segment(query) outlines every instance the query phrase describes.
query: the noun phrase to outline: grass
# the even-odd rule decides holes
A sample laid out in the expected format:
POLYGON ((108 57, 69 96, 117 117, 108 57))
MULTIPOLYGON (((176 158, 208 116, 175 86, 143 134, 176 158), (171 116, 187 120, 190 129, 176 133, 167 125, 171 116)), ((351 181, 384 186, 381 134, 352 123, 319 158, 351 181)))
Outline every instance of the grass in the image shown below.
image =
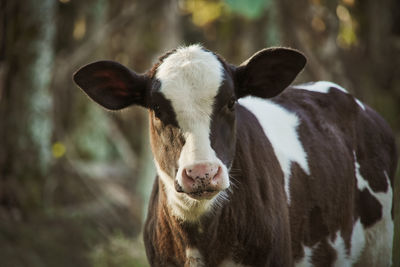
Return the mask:
POLYGON ((117 235, 110 238, 109 242, 96 246, 93 250, 90 255, 91 262, 93 267, 121 267, 119 266, 128 267, 142 267, 149 266, 144 250, 144 246, 141 236, 134 240, 126 238, 122 235, 117 235))

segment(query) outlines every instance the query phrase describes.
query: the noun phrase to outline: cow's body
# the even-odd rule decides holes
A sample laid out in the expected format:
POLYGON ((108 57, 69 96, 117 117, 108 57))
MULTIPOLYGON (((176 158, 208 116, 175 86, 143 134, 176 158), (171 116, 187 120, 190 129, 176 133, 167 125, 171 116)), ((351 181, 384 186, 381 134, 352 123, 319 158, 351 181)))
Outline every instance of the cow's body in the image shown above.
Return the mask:
POLYGON ((246 266, 263 266, 274 263, 278 266, 290 266, 290 251, 296 266, 352 266, 358 262, 358 266, 389 266, 391 262, 391 247, 393 235, 393 223, 391 211, 392 189, 396 160, 392 135, 389 128, 379 115, 332 83, 321 82, 287 89, 280 95, 271 100, 249 97, 239 101, 242 107, 237 108, 237 144, 235 161, 231 169, 235 184, 222 208, 205 216, 200 223, 194 225, 181 223, 168 213, 157 179, 153 191, 145 233, 148 254, 154 265, 185 265, 188 253, 199 259, 192 264, 201 262, 200 266, 222 266, 228 262, 246 266), (287 257, 275 258, 283 253, 287 257), (291 248, 286 247, 291 239, 291 248))
MULTIPOLYGON (((380 266, 390 266, 393 236, 392 189, 397 157, 391 130, 382 118, 339 86, 328 82, 320 82, 295 86, 272 98, 277 92, 266 95, 259 88, 258 80, 249 72, 270 64, 262 61, 264 56, 271 62, 277 61, 276 51, 265 51, 255 55, 242 69, 232 69, 219 58, 198 48, 189 47, 165 56, 149 75, 152 82, 151 99, 157 103, 155 109, 145 102, 140 104, 150 108, 150 127, 152 146, 158 173, 153 189, 144 234, 147 255, 152 266, 380 266), (229 101, 233 85, 238 103, 234 109, 229 101), (187 90, 185 95, 180 95, 180 90, 187 90), (160 108, 164 113, 156 114, 160 108)), ((96 101, 112 109, 122 101, 99 100, 86 90, 96 101)), ((84 88, 93 81, 77 77, 78 82, 84 88)), ((292 65, 301 67, 305 64, 299 59, 292 65)), ((135 84, 143 83, 143 78, 135 78, 135 84)), ((82 72, 97 72, 90 67, 82 72)), ((281 69, 282 65, 274 65, 274 69, 281 69)), ((107 74, 107 79, 114 78, 113 74, 107 74)), ((104 68, 104 62, 95 68, 104 68)), ((289 50, 290 57, 296 56, 289 50)))

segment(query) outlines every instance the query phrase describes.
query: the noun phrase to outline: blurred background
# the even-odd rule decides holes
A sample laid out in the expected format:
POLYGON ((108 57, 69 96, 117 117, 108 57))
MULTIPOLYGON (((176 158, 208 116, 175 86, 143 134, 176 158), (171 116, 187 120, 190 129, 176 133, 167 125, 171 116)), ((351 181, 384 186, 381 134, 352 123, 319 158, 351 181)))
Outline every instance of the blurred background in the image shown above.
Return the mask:
MULTIPOLYGON (((199 43, 220 54, 232 63, 239 64, 259 49, 270 46, 289 46, 303 51, 308 58, 308 64, 296 82, 328 80, 341 84, 360 99, 377 110, 391 124, 400 145, 400 1, 396 0, 165 0, 39 0, 0 0, 0 267, 45 266, 70 267, 147 266, 141 234, 148 199, 155 174, 151 153, 149 149, 147 113, 143 108, 134 107, 118 112, 108 112, 90 100, 72 82, 71 76, 80 66, 96 60, 105 59, 115 60, 139 72, 148 70, 164 52, 181 45, 199 43)), ((400 266, 399 208, 397 204, 394 266, 400 266)), ((399 203, 399 171, 395 195, 399 203)))

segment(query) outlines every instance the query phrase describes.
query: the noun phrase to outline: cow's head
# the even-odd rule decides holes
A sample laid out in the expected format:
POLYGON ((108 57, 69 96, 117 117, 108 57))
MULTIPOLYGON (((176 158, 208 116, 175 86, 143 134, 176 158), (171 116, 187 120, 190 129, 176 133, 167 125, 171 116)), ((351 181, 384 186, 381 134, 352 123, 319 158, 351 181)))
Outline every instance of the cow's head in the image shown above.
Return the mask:
POLYGON ((118 63, 110 61, 101 61, 92 63, 81 68, 74 76, 74 81, 96 102, 108 109, 118 110, 134 104, 142 106, 149 110, 151 143, 161 185, 166 194, 168 202, 174 214, 182 219, 193 221, 209 210, 215 202, 226 197, 226 191, 230 186, 229 172, 235 153, 236 138, 235 105, 238 98, 250 95, 266 98, 274 97, 288 86, 304 66, 306 61, 304 56, 296 50, 281 48, 273 48, 261 50, 237 68, 228 64, 218 56, 198 45, 176 49, 162 57, 152 70, 145 74, 138 74, 118 63))

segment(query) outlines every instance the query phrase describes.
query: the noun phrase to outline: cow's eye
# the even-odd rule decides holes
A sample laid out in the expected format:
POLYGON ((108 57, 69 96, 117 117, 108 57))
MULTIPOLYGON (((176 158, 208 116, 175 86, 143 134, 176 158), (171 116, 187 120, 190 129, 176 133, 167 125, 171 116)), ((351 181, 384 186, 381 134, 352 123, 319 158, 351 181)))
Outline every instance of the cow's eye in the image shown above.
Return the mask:
POLYGON ((154 105, 153 107, 154 115, 158 118, 160 118, 161 114, 160 107, 159 105, 154 105))
POLYGON ((233 96, 228 103, 227 106, 230 110, 233 110, 236 102, 236 100, 233 96))

